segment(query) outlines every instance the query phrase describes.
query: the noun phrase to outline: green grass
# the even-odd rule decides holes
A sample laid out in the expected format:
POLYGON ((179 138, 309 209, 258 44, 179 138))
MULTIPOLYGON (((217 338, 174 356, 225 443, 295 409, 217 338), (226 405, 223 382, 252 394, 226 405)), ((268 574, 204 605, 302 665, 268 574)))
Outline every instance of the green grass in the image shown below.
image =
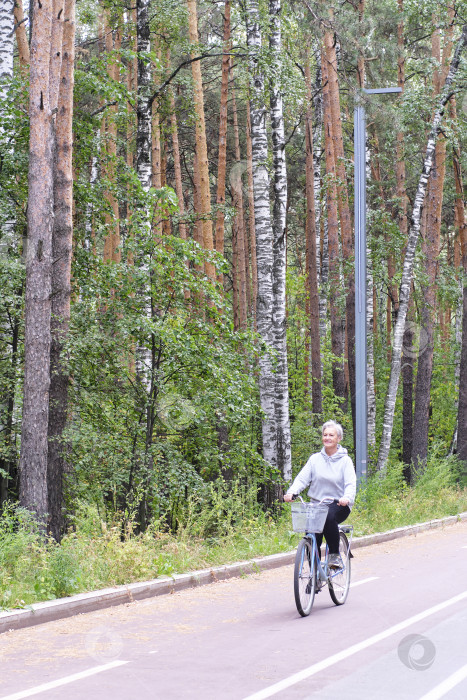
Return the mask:
MULTIPOLYGON (((135 535, 129 525, 123 539, 119 521, 107 523, 100 520, 97 510, 84 504, 76 515, 73 530, 66 535, 60 545, 42 539, 31 516, 23 510, 12 507, 5 509, 0 521, 0 609, 9 609, 86 591, 200 569, 291 550, 296 546, 299 536, 291 531, 290 506, 284 506, 280 515, 274 518, 263 512, 257 504, 255 490, 218 483, 210 486, 209 493, 201 498, 187 502, 180 514, 177 535, 172 534, 157 521, 143 534, 135 535)), ((407 488, 402 477, 402 465, 394 465, 382 476, 373 477, 360 492, 348 522, 353 524, 356 537, 467 511, 467 489, 458 488, 454 460, 432 459, 413 487, 407 488)))

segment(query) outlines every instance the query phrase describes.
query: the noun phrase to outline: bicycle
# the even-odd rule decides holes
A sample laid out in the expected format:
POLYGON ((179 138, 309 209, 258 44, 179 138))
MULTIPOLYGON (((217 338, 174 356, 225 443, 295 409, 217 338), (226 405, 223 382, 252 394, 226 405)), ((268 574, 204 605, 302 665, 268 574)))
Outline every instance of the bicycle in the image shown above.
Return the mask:
POLYGON ((309 615, 313 605, 315 594, 328 585, 330 596, 335 605, 343 605, 346 601, 349 592, 351 573, 351 553, 350 549, 353 533, 353 525, 339 526, 339 552, 342 562, 342 567, 336 570, 329 567, 328 562, 329 551, 326 545, 324 562, 321 562, 316 539, 316 533, 322 533, 328 510, 328 505, 324 503, 316 504, 305 502, 300 497, 300 501, 292 504, 292 513, 293 531, 298 532, 303 532, 304 536, 298 546, 295 560, 294 573, 294 593, 297 610, 302 617, 309 615), (350 535, 350 542, 347 536, 350 535))

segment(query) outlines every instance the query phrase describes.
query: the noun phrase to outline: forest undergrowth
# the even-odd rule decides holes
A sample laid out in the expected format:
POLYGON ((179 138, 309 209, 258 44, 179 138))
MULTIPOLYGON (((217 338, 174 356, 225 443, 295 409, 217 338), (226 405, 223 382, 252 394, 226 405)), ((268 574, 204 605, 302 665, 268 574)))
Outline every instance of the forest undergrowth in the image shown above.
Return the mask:
MULTIPOLYGON (((189 499, 179 510, 171 530, 163 520, 154 520, 144 533, 136 533, 131 519, 122 524, 122 514, 114 513, 104 517, 96 505, 82 504, 61 544, 42 538, 30 513, 13 505, 5 509, 0 521, 0 609, 6 610, 87 591, 175 574, 291 550, 295 548, 300 536, 292 531, 290 507, 283 503, 274 514, 266 512, 258 502, 256 488, 217 481, 212 483, 202 497, 189 499)), ((405 483, 402 463, 393 464, 385 473, 372 476, 360 490, 348 523, 354 525, 354 537, 370 534, 467 511, 467 487, 459 484, 455 458, 441 459, 433 455, 424 470, 410 487, 405 483)))

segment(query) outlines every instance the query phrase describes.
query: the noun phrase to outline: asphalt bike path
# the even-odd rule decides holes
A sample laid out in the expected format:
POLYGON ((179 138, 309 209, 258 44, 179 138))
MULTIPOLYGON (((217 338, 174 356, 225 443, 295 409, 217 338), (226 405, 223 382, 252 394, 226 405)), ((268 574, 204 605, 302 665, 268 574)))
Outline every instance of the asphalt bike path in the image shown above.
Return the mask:
POLYGON ((2 671, 0 679, 0 700, 19 700, 28 697, 75 700, 86 698, 107 700, 205 698, 233 700, 259 700, 266 697, 327 699, 333 697, 410 700, 465 699, 467 695, 467 521, 354 551, 352 585, 346 605, 335 607, 326 589, 318 594, 310 617, 300 618, 295 608, 293 596, 293 564, 202 587, 6 633, 0 636, 2 671))

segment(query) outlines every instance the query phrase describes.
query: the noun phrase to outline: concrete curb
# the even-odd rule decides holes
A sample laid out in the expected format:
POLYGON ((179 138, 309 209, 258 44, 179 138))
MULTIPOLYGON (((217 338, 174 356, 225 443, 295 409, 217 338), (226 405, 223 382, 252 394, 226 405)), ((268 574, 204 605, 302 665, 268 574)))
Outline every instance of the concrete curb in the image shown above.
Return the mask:
MULTIPOLYGON (((31 626, 128 603, 203 585, 264 570, 276 568, 293 563, 296 551, 292 551, 249 560, 210 569, 204 569, 171 577, 165 576, 153 580, 99 590, 51 601, 35 604, 25 609, 17 609, 13 611, 0 613, 0 633, 31 626)), ((467 520, 467 511, 460 514, 362 537, 354 538, 352 542, 352 549, 363 547, 391 540, 467 520)))

